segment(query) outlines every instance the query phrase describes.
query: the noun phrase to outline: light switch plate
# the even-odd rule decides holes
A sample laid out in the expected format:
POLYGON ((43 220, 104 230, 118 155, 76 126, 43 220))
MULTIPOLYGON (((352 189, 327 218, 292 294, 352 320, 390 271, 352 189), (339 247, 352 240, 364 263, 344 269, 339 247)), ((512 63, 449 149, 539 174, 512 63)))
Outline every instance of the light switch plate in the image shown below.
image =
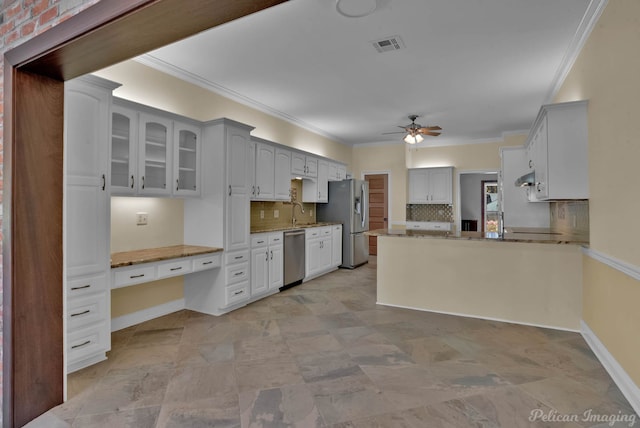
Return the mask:
POLYGON ((264 219, 264 210, 260 210, 260 219, 264 219))
POLYGON ((148 223, 148 213, 146 212, 137 212, 136 215, 136 224, 139 225, 147 225, 148 223))
POLYGON ((277 218, 275 219, 279 218, 279 210, 275 209, 277 210, 274 210, 273 215, 274 213, 274 218, 277 218))

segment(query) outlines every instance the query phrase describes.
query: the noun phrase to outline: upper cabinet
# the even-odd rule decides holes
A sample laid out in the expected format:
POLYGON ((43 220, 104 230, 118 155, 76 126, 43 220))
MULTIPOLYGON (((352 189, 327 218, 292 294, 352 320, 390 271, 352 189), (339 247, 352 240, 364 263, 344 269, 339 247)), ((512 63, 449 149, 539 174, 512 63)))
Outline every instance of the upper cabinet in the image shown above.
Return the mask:
POLYGON ((318 159, 315 157, 307 155, 303 153, 297 152, 293 152, 291 162, 291 174, 297 176, 306 177, 310 177, 312 178, 317 177, 318 159))
POLYGON ((529 190, 529 197, 530 201, 562 199, 587 199, 589 195, 588 179, 587 130, 587 100, 542 106, 526 143, 527 164, 529 171, 533 171, 535 176, 535 183, 529 190))
POLYGON ((200 191, 200 176, 199 172, 200 168, 201 144, 201 131, 199 127, 175 121, 173 127, 174 131, 173 176, 173 193, 177 195, 186 196, 198 196, 200 191))
POLYGON ((249 183, 251 195, 251 200, 262 201, 271 201, 276 200, 289 201, 291 198, 291 176, 290 172, 291 158, 291 152, 278 146, 274 143, 255 137, 251 137, 247 157, 249 183))
POLYGON ((168 196, 200 196, 200 175, 201 129, 195 122, 191 123, 188 119, 180 120, 177 116, 162 112, 150 113, 151 108, 116 98, 112 108, 111 133, 111 193, 115 195, 168 196))
POLYGON ((333 162, 329 162, 328 167, 328 181, 340 181, 346 179, 346 166, 344 165, 333 162))
POLYGON ((328 203, 328 180, 329 162, 323 159, 317 159, 317 175, 315 179, 307 179, 303 180, 303 192, 302 201, 306 203, 328 203))
POLYGON ((453 200, 452 188, 453 180, 453 167, 440 167, 438 168, 423 168, 409 169, 408 174, 408 203, 413 204, 452 204, 453 200))
POLYGON ((138 186, 138 193, 142 195, 170 195, 171 189, 168 185, 171 179, 172 168, 170 166, 172 152, 170 144, 170 140, 172 133, 172 121, 158 116, 140 113, 139 120, 139 155, 138 168, 140 180, 138 186))

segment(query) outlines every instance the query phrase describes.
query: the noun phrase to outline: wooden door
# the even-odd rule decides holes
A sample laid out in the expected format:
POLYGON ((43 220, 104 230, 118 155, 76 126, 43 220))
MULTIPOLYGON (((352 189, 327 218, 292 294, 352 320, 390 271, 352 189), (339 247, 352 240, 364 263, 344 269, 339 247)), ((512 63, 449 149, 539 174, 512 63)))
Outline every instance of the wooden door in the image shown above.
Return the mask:
MULTIPOLYGON (((365 179, 369 184, 369 230, 384 229, 388 229, 388 174, 374 174, 370 175, 365 175, 365 179)), ((370 236, 369 239, 369 255, 377 255, 377 237, 370 236)))

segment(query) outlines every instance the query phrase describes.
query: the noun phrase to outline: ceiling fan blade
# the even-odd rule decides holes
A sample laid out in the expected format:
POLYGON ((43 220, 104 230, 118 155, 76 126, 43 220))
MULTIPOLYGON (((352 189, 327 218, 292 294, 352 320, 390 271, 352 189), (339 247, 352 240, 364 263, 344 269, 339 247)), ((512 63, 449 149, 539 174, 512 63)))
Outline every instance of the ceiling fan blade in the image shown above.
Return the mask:
POLYGON ((438 136, 442 133, 438 132, 434 132, 428 131, 430 132, 422 132, 421 134, 425 135, 434 136, 438 136))
POLYGON ((438 131, 442 130, 442 128, 438 126, 429 126, 427 127, 422 127, 418 129, 418 132, 423 133, 429 132, 432 131, 438 131))

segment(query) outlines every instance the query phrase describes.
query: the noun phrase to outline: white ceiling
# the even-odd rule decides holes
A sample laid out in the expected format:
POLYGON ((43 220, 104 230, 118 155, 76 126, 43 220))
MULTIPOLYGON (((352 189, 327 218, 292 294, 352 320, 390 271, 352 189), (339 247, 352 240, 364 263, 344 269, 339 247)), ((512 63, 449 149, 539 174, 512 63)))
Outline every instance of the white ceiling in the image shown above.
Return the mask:
MULTIPOLYGON (((589 0, 377 0, 377 10, 365 17, 348 18, 336 12, 336 0, 293 0, 280 5, 226 24, 145 55, 141 61, 221 93, 346 144, 401 142, 402 135, 381 135, 409 122, 406 115, 417 114, 421 125, 439 125, 444 129, 440 137, 428 137, 423 145, 456 144, 500 139, 506 133, 526 130, 531 126, 541 104, 547 103, 580 34, 581 24, 589 7, 589 0), (398 34, 407 46, 402 50, 380 53, 369 42, 398 34)), ((344 8, 376 1, 342 0, 344 8)))

